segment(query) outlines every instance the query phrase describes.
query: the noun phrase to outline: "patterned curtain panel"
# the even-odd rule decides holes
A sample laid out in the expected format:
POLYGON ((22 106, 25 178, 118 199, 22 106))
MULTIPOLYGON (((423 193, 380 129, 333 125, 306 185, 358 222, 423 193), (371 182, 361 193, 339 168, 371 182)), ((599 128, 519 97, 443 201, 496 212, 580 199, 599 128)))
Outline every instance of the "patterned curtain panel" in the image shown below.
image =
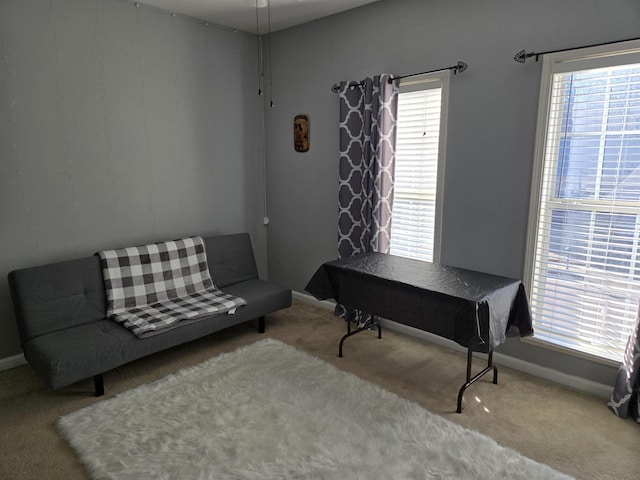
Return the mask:
MULTIPOLYGON (((338 248, 339 259, 361 253, 374 251, 389 253, 395 155, 397 107, 398 103, 398 82, 389 82, 391 75, 384 74, 371 78, 367 78, 361 82, 341 82, 340 87, 340 138, 338 248)), ((348 311, 338 304, 335 314, 362 326, 372 320, 371 316, 358 311, 348 311)))
POLYGON ((640 423, 640 376, 639 372, 640 368, 640 308, 639 310, 635 327, 629 338, 626 348, 623 362, 619 370, 616 378, 616 382, 608 407, 619 417, 626 418, 630 415, 636 422, 640 423))

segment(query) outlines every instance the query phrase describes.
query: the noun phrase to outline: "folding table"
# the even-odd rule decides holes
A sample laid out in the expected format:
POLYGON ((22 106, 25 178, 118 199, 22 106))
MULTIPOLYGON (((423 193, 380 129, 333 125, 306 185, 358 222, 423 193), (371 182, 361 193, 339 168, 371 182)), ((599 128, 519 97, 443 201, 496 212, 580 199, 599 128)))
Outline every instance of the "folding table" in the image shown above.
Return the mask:
POLYGON ((348 337, 376 326, 381 338, 381 329, 376 317, 388 319, 452 340, 467 348, 467 370, 466 383, 459 389, 457 411, 461 414, 463 394, 468 387, 488 372, 493 371, 493 383, 497 384, 498 371, 493 362, 493 350, 511 336, 528 336, 533 334, 530 311, 525 290, 521 281, 500 276, 381 253, 371 252, 325 263, 313 275, 305 289, 319 300, 332 298, 348 309, 357 309, 373 315, 373 321, 352 331, 351 323, 347 321, 347 334, 341 338, 338 356, 342 356, 343 343, 348 337), (472 377, 472 352, 488 353, 488 366, 472 377))

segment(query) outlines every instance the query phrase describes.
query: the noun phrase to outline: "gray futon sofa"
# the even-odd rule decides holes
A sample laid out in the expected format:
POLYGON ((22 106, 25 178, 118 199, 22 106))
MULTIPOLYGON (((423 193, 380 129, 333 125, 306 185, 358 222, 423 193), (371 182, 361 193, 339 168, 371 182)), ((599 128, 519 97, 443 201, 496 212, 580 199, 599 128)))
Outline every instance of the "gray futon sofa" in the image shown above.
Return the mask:
POLYGON ((231 315, 224 314, 208 316, 199 321, 186 324, 147 338, 138 338, 132 332, 106 317, 106 297, 99 255, 69 261, 16 270, 9 273, 9 281, 20 338, 26 360, 51 388, 58 389, 87 378, 94 377, 96 397, 104 393, 103 373, 145 356, 210 334, 230 326, 258 318, 258 332, 265 332, 265 315, 291 306, 291 291, 259 279, 249 233, 204 237, 209 271, 218 289, 243 298, 248 302, 231 315))

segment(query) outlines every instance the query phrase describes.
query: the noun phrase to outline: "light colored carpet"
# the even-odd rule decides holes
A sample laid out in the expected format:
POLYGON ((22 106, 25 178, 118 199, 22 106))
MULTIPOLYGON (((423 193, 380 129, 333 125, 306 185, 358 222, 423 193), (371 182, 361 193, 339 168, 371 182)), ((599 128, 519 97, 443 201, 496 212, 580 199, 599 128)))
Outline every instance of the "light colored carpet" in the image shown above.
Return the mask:
POLYGON ((276 340, 265 339, 182 370, 153 383, 141 386, 63 417, 58 425, 95 479, 337 479, 569 479, 545 465, 534 462, 478 433, 461 427, 373 384, 276 340))
POLYGON ((337 358, 338 341, 344 333, 344 323, 329 311, 295 300, 293 307, 267 317, 267 331, 263 336, 256 333, 256 324, 239 325, 187 344, 130 363, 105 374, 105 397, 93 398, 93 381, 89 379, 57 391, 46 388, 28 365, 0 372, 0 478, 14 480, 86 480, 88 476, 76 453, 59 433, 56 423, 60 417, 173 373, 266 337, 277 339, 330 363, 341 370, 353 373, 466 428, 478 431, 534 460, 582 480, 637 480, 640 469, 640 427, 632 421, 618 418, 607 409, 605 399, 582 393, 500 366, 499 385, 493 385, 490 378, 480 380, 466 391, 463 414, 455 413, 457 393, 465 378, 466 355, 384 329, 382 340, 366 332, 350 338, 345 345, 345 358, 337 358))

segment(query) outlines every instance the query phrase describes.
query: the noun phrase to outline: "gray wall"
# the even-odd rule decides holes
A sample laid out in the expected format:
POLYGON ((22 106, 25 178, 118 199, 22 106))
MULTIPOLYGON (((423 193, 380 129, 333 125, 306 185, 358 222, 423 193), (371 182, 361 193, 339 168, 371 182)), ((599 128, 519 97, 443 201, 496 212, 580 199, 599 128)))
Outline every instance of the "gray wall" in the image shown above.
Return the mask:
POLYGON ((262 225, 263 183, 259 158, 261 139, 255 135, 260 109, 255 76, 256 52, 254 36, 202 24, 117 0, 0 0, 0 359, 21 352, 5 276, 12 269, 90 255, 99 250, 201 234, 250 231, 262 273, 266 274, 266 231, 262 225))
MULTIPOLYGON (((336 241, 338 149, 338 97, 329 90, 335 82, 388 72, 400 75, 420 72, 465 61, 470 69, 451 78, 441 262, 522 279, 541 63, 517 64, 512 58, 518 50, 544 51, 640 36, 640 2, 633 0, 384 0, 365 7, 273 35, 273 96, 277 107, 268 111, 267 179, 270 217, 268 259, 270 278, 300 292, 319 264, 336 257, 336 241), (310 116, 310 152, 298 153, 293 150, 292 117, 302 113, 310 116)), ((499 351, 549 367, 603 383, 611 383, 615 369, 511 341, 499 351)))

